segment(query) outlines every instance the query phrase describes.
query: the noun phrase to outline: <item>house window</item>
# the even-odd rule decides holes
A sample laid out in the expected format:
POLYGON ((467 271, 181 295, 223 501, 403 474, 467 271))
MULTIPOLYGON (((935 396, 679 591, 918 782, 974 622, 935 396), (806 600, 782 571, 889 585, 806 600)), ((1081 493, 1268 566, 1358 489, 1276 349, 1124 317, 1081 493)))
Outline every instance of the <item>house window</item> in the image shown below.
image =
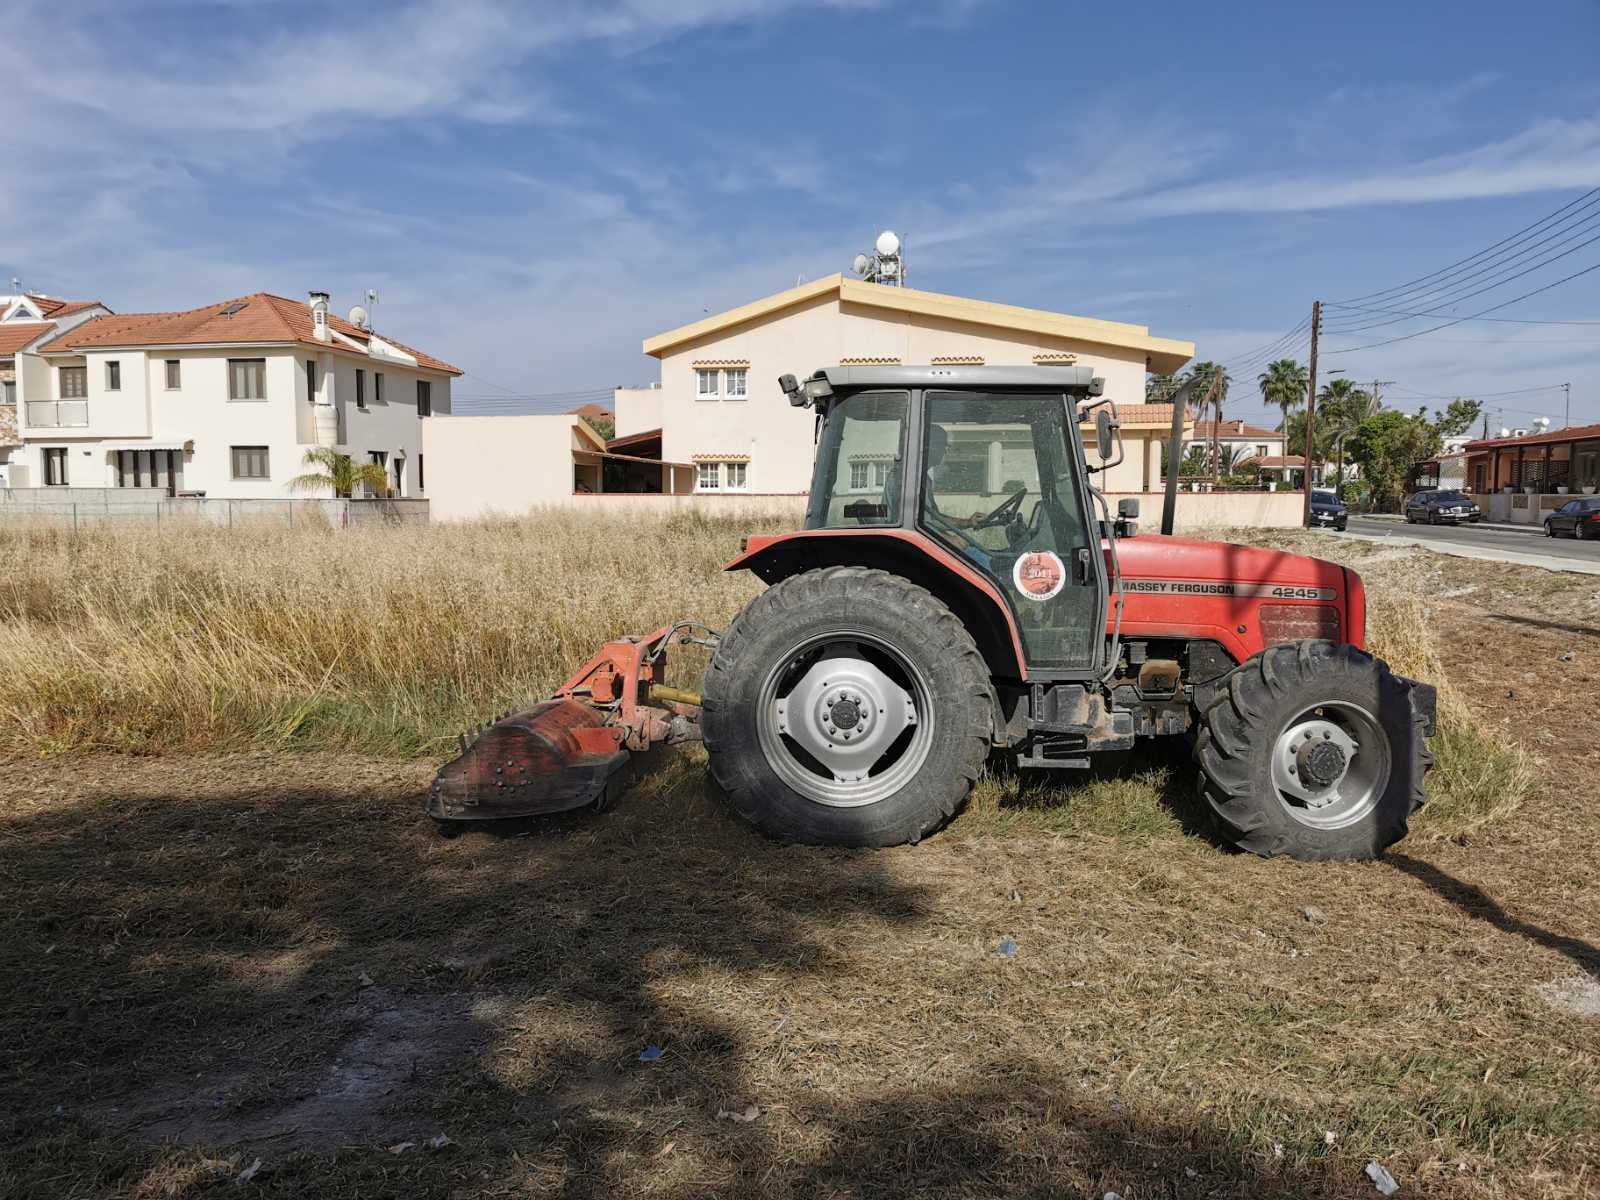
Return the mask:
POLYGON ((747 370, 743 368, 726 370, 726 398, 734 400, 742 400, 746 398, 747 392, 747 370))
POLYGON ((0 381, 0 403, 15 406, 16 402, 16 388, 15 381, 0 381))
POLYGON ((714 369, 697 369, 697 398, 702 400, 715 399, 719 398, 718 378, 719 372, 714 369))
POLYGON ((43 451, 45 482, 46 486, 66 486, 68 483, 67 448, 48 448, 43 451))
POLYGON ((229 375, 229 400, 265 400, 265 358, 248 359, 228 359, 229 375))
POLYGON ((384 402, 384 374, 381 372, 374 372, 374 398, 376 402, 380 404, 384 402))
MULTIPOLYGON (((387 472, 388 456, 387 451, 369 451, 369 461, 378 467, 380 471, 387 472)), ((369 485, 364 493, 369 499, 378 495, 375 489, 369 485)))
POLYGON ((721 462, 703 462, 698 464, 698 490, 703 491, 719 490, 721 462))
POLYGON ((725 464, 726 474, 726 490, 739 491, 747 490, 747 464, 742 462, 729 462, 725 464))
POLYGON ((418 493, 424 492, 425 488, 424 463, 424 456, 420 451, 417 456, 416 489, 418 493))
POLYGON ((417 416, 422 417, 427 417, 431 415, 431 381, 418 380, 416 386, 416 400, 417 416))
POLYGON ((79 399, 87 397, 87 369, 84 365, 74 367, 62 367, 58 369, 59 394, 61 399, 79 399))
POLYGON ((269 452, 267 446, 235 446, 231 448, 232 466, 232 477, 237 480, 264 480, 269 478, 269 452))
POLYGON ((855 462, 850 464, 850 486, 852 490, 865 491, 868 486, 868 472, 869 464, 865 462, 855 462))
POLYGON ((393 493, 397 496, 403 495, 404 470, 405 460, 397 457, 392 464, 392 474, 393 480, 392 487, 393 493))
POLYGON ((119 360, 110 360, 105 363, 106 371, 106 390, 111 391, 120 391, 121 376, 119 360))
POLYGON ((356 407, 361 410, 366 410, 365 375, 364 369, 356 369, 354 374, 355 378, 355 399, 356 407))
POLYGON ((316 385, 317 381, 315 360, 308 359, 305 363, 305 370, 308 401, 316 403, 316 385))
POLYGON ((1266 457, 1269 452, 1269 447, 1265 444, 1257 444, 1255 448, 1257 456, 1262 457, 1266 457))
POLYGON ((850 489, 854 491, 865 491, 871 489, 881 490, 886 486, 890 464, 887 460, 866 461, 855 461, 850 463, 850 489))
POLYGON ((165 360, 165 387, 169 390, 178 390, 181 386, 181 365, 180 360, 165 360))

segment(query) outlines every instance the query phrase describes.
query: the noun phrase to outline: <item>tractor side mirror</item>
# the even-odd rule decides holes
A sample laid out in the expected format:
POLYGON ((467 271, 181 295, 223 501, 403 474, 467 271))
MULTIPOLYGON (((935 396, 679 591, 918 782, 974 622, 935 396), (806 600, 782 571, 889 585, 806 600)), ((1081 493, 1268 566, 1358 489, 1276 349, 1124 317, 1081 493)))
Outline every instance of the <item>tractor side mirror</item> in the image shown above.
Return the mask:
POLYGON ((1110 459, 1115 449, 1115 441, 1114 436, 1115 426, 1109 410, 1103 407, 1096 412, 1096 423, 1097 447, 1099 455, 1102 460, 1110 459))

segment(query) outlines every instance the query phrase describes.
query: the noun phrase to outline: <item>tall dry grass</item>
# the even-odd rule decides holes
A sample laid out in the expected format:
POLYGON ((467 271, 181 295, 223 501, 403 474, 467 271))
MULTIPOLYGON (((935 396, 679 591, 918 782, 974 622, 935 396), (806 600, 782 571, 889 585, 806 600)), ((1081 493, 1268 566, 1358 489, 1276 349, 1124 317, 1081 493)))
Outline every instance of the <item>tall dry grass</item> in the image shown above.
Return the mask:
MULTIPOLYGON (((772 521, 679 514, 646 522, 553 513, 536 518, 451 526, 404 526, 364 530, 102 526, 75 532, 25 524, 0 523, 0 755, 26 755, 97 748, 143 753, 252 746, 315 746, 403 754, 438 753, 467 724, 545 695, 605 640, 692 616, 722 627, 761 586, 746 573, 722 573, 743 532, 774 527, 772 521)), ((1423 598, 1403 563, 1368 573, 1369 644, 1397 670, 1440 685, 1440 729, 1423 828, 1449 836, 1487 823, 1522 801, 1533 777, 1529 757, 1481 724, 1452 689, 1435 652, 1423 598)), ((1139 794, 1151 830, 1162 824, 1160 787, 1143 778, 1121 788, 1139 794)), ((682 656, 681 681, 694 685, 701 661, 682 656)))
POLYGON ((644 523, 553 514, 527 520, 363 530, 102 526, 76 532, 11 522, 0 528, 0 754, 25 755, 95 748, 144 753, 253 745, 312 745, 384 752, 427 753, 445 746, 456 731, 493 713, 543 696, 609 637, 650 630, 682 616, 724 624, 761 585, 745 573, 724 574, 720 567, 737 553, 740 533, 761 528, 762 522, 684 514, 644 523))

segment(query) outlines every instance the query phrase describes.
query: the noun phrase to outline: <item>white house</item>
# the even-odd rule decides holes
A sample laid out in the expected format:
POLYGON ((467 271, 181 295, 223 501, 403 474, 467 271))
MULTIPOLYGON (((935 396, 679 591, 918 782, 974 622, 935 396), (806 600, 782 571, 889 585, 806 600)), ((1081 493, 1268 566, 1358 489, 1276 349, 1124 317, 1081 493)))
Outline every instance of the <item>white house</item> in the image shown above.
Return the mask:
POLYGON ((311 448, 327 446, 385 467, 394 495, 421 496, 427 491, 421 428, 430 415, 450 410, 450 386, 458 368, 329 313, 329 295, 315 291, 303 302, 261 292, 184 312, 96 316, 16 356, 20 451, 13 451, 12 487, 148 487, 227 498, 283 498, 311 448))
POLYGON ((108 314, 110 310, 98 301, 72 301, 38 294, 0 295, 0 489, 10 485, 11 460, 22 444, 18 432, 18 399, 20 391, 16 367, 17 355, 28 352, 50 338, 96 316, 108 314))
POLYGON ((1144 404, 1146 372, 1174 373, 1194 354, 1191 342, 1153 336, 1146 327, 855 280, 836 273, 646 339, 643 352, 660 360, 660 388, 619 390, 615 430, 619 437, 644 432, 635 422, 654 421, 662 431, 662 458, 695 464, 697 491, 795 494, 809 489, 813 457, 813 413, 791 406, 776 382, 782 373, 804 376, 821 366, 854 364, 1016 365, 1073 363, 1089 366, 1106 381, 1105 394, 1118 404, 1128 457, 1104 482, 1112 491, 1137 492, 1160 487, 1160 444, 1170 427, 1171 406, 1144 404))

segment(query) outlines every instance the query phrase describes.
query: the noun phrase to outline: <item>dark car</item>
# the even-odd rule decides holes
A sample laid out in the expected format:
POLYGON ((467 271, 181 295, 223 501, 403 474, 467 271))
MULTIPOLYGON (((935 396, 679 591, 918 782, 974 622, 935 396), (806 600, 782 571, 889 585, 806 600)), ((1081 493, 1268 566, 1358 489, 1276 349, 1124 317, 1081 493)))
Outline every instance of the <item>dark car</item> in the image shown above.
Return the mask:
POLYGON ((1431 524, 1453 524, 1482 521, 1482 513, 1478 505, 1465 493, 1449 490, 1429 490, 1416 493, 1408 499, 1404 508, 1405 519, 1409 523, 1424 521, 1431 524))
POLYGON ((1553 537, 1569 535, 1581 540, 1600 539, 1600 496, 1585 496, 1568 501, 1545 518, 1544 527, 1547 535, 1553 537))
POLYGON ((1348 508, 1333 492, 1321 490, 1313 490, 1311 496, 1310 513, 1308 523, 1308 527, 1330 527, 1341 531, 1346 529, 1348 520, 1348 508))

